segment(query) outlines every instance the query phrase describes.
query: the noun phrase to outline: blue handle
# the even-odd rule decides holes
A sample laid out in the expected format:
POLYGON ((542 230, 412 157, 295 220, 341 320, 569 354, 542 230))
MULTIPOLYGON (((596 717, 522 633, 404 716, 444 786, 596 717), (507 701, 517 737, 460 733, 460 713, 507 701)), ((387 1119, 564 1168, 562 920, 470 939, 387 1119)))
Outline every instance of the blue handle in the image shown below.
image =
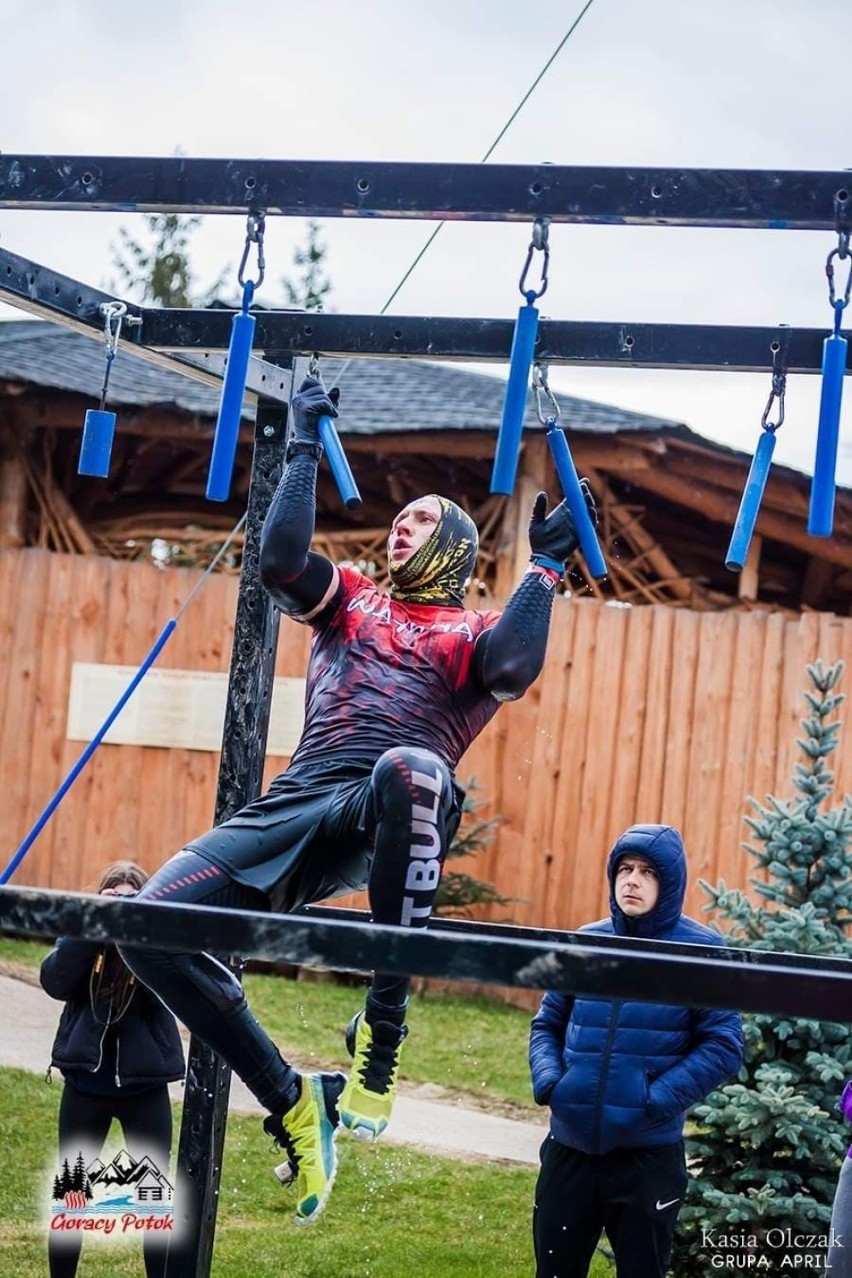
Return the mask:
POLYGON ((823 349, 822 382, 815 467, 812 481, 808 525, 808 533, 815 537, 828 537, 832 534, 835 495, 835 482, 843 380, 847 359, 847 340, 836 332, 825 340, 823 349))
POLYGON ((225 501, 229 496, 240 425, 243 400, 255 326, 255 317, 244 310, 233 316, 227 366, 215 431, 206 491, 208 500, 225 501))
POLYGON ((109 411, 88 409, 85 416, 77 474, 104 478, 108 477, 111 454, 116 424, 116 414, 109 411))
POLYGON ((0 886, 7 883, 51 816, 95 751, 176 628, 177 618, 172 618, 167 622, 126 689, 69 772, 30 830, 6 867, 0 874, 0 886))
POLYGON ((318 419, 318 432, 341 498, 347 510, 357 510, 362 506, 362 500, 331 416, 325 415, 318 419))
POLYGON ((725 568, 735 572, 741 571, 746 561, 751 540, 767 480, 776 441, 775 431, 763 430, 752 460, 725 560, 725 568))
POLYGON ((584 558, 592 576, 599 580, 607 576, 607 568, 591 518, 566 438, 562 429, 554 426, 547 429, 546 438, 562 487, 566 503, 573 519, 584 558))
POLYGON ((526 305, 520 308, 514 332, 510 358, 510 367, 501 423, 499 430, 489 492, 510 496, 513 492, 519 456, 530 369, 534 353, 539 317, 539 310, 529 300, 526 305))

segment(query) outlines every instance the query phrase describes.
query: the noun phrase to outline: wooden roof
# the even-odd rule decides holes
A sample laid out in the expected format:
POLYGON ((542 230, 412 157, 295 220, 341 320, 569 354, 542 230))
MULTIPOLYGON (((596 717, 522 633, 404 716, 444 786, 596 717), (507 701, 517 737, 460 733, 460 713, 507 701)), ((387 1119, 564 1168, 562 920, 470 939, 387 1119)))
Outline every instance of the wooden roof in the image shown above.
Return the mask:
MULTIPOLYGON (((128 555, 145 554, 155 536, 181 548, 188 561, 202 561, 243 511, 251 463, 252 414, 246 413, 231 501, 223 505, 203 499, 218 395, 204 386, 119 353, 113 367, 108 405, 119 414, 110 479, 88 479, 75 474, 84 409, 97 405, 103 374, 103 345, 59 326, 28 320, 0 324, 0 438, 9 461, 0 500, 2 544, 43 544, 59 549, 128 555)), ((750 562, 739 576, 726 571, 723 563, 750 456, 704 439, 683 424, 570 397, 558 396, 578 469, 591 477, 601 513, 601 533, 612 572, 602 588, 587 581, 577 560, 573 586, 631 603, 661 601, 702 608, 765 605, 796 611, 803 607, 847 613, 852 592, 852 490, 838 490, 834 537, 814 540, 806 535, 809 479, 788 467, 772 468, 750 562)), ((324 466, 318 490, 318 533, 329 549, 384 572, 384 530, 401 504, 428 491, 446 492, 471 510, 483 528, 482 591, 502 595, 525 554, 523 503, 538 484, 558 495, 531 400, 528 406, 519 490, 514 500, 488 497, 490 472, 505 383, 462 368, 400 359, 352 361, 344 372, 340 430, 365 501, 357 515, 344 512, 324 466)), ((334 381, 335 361, 322 366, 328 385, 334 381)))

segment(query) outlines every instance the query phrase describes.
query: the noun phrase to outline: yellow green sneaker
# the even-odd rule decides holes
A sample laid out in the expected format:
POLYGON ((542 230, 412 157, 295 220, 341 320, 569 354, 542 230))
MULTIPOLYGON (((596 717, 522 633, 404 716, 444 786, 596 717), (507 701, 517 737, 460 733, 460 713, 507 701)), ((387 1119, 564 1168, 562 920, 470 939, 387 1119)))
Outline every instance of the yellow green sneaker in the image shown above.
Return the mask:
POLYGON ((335 1143, 339 1121, 338 1100, 346 1080, 342 1073, 302 1075, 300 1098, 284 1115, 270 1114, 263 1122, 264 1129, 288 1155, 287 1161, 274 1170, 282 1184, 288 1184, 295 1180, 296 1196, 295 1221, 300 1224, 313 1223, 323 1211, 332 1189, 337 1169, 337 1158, 335 1143))
POLYGON ((353 1058, 353 1068, 338 1101, 340 1120, 343 1126, 358 1139, 372 1141, 378 1139, 388 1126, 396 1093, 400 1051, 409 1028, 381 1020, 371 1026, 362 1011, 351 1021, 346 1034, 346 1045, 353 1058))

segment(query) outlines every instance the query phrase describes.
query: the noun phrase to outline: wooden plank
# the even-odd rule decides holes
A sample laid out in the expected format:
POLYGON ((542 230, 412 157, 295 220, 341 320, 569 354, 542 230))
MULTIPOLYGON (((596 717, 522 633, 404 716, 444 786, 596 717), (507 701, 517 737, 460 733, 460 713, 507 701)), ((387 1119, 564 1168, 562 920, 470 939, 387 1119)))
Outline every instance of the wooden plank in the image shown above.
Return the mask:
POLYGON ((650 617, 651 635, 646 682, 647 707, 639 749, 640 759, 636 785, 635 818, 637 822, 658 823, 662 821, 664 781, 668 750, 669 687, 672 669, 675 610, 659 605, 641 611, 644 616, 650 617))
POLYGON ((560 832, 554 829, 552 818, 554 793, 560 782, 561 739, 566 719, 566 693, 571 671, 571 657, 576 610, 568 600, 556 598, 547 653, 546 668, 536 685, 539 697, 536 721, 532 726, 533 736, 527 786, 524 838, 523 872, 519 879, 518 894, 538 902, 539 908, 535 913, 537 926, 558 926, 560 907, 552 892, 553 867, 559 852, 560 832))
MULTIPOLYGON (((654 625, 654 609, 632 608, 622 614, 623 627, 626 631, 616 732, 617 736, 614 763, 611 778, 611 796, 607 830, 604 841, 607 848, 611 847, 628 826, 653 820, 637 808, 643 741, 647 717, 655 713, 649 703, 649 667, 654 625)), ((600 913, 605 914, 609 908, 609 887, 601 884, 600 913)))
MULTIPOLYGON (((755 678, 755 672, 760 671, 767 649, 766 631, 769 618, 765 612, 735 613, 736 629, 722 788, 718 803, 718 815, 713 862, 704 875, 714 885, 721 878, 727 883, 744 884, 751 869, 751 862, 742 846, 749 833, 743 818, 751 811, 748 801, 757 764, 760 712, 761 681, 755 678)), ((702 894, 697 898, 702 906, 707 898, 702 894)))
MULTIPOLYGON (((704 617, 698 631, 699 642, 695 686, 695 698, 687 775, 686 803, 682 828, 688 853, 690 882, 694 885, 698 877, 707 877, 712 873, 718 829, 715 821, 707 822, 705 813, 720 813, 722 790, 736 627, 736 614, 716 613, 704 617)), ((697 903, 700 892, 690 891, 690 901, 697 903)))
MULTIPOLYGON (((11 616, 7 644, 4 649, 4 663, 7 667, 4 712, 0 728, 0 784, 4 798, 2 825, 5 846, 10 857, 16 850, 38 813, 34 808, 41 789, 30 768, 39 690, 38 683, 43 657, 42 649, 43 615, 49 577, 50 556, 47 551, 31 550, 5 552, 20 556, 22 572, 18 580, 19 596, 11 616)), ((22 885, 32 885, 29 856, 20 866, 15 876, 15 883, 22 885)))
POLYGON ((696 677, 701 625, 710 614, 699 614, 679 609, 675 616, 672 640, 672 667, 668 693, 668 724, 665 774, 663 784, 663 798, 660 823, 672 825, 683 831, 686 824, 689 757, 696 692, 696 677))
MULTIPOLYGON (((554 862, 550 876, 552 904, 549 914, 557 919, 560 927, 575 927, 589 920, 594 908, 593 902, 578 901, 573 887, 578 859, 593 856, 599 864, 598 854, 588 843, 584 826, 583 801, 584 777, 587 764, 587 735, 590 707, 589 689, 595 650, 597 627, 604 608, 595 602, 574 600, 570 606, 575 612, 569 671, 559 757, 559 783, 554 796, 552 846, 560 859, 554 862)), ((497 877, 498 887, 503 880, 497 877)))
MULTIPOLYGON (((73 559, 69 557, 41 552, 47 556, 47 578, 44 599, 31 601, 36 609, 41 603, 40 644, 42 649, 38 679, 31 705, 33 720, 32 747, 29 763, 30 773, 30 809, 24 823, 27 831, 55 794, 64 778, 60 766, 65 732, 67 693, 70 682, 70 629, 73 559)), ((27 855, 24 873, 28 881, 52 886, 57 830, 56 814, 45 826, 27 855)))
POLYGON ((606 891, 604 872, 609 846, 610 822, 609 817, 615 765, 620 745, 620 719, 623 661, 625 641, 625 616, 621 610, 604 605, 600 608, 593 659, 586 691, 589 701, 589 713, 586 728, 586 750, 587 766, 584 772, 581 803, 583 854, 577 858, 572 887, 572 907, 590 919, 601 915, 600 903, 606 891))
POLYGON ((787 623, 784 647, 784 664, 782 676, 782 696, 779 719, 779 740, 774 795, 788 799, 794 796, 792 778, 794 764, 800 761, 801 753, 795 739, 801 735, 801 721, 808 709, 803 692, 811 686, 805 667, 816 659, 819 634, 818 614, 802 614, 798 619, 787 623))

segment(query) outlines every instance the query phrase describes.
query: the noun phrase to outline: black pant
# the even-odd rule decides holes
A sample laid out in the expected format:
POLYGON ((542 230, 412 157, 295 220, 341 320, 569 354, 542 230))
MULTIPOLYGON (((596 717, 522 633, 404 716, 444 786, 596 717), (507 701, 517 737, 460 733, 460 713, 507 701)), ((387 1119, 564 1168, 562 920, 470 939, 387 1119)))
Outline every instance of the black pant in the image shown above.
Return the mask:
MULTIPOLYGON (((291 825, 307 842, 292 873, 291 907, 364 884, 335 879, 335 861, 345 865, 347 841, 360 839, 364 849, 363 874, 367 876, 373 917, 377 922, 424 928, 437 890, 446 850, 459 822, 460 800, 447 766, 431 752, 402 747, 385 752, 367 777, 322 795, 319 804, 306 789, 301 806, 313 813, 307 824, 299 817, 298 792, 284 804, 281 793, 273 792, 182 851, 157 871, 138 894, 140 900, 204 904, 233 909, 269 909, 269 896, 250 884, 253 859, 258 867, 283 852, 291 825), (240 867, 238 882, 220 863, 229 857, 240 867), (309 838, 304 831, 318 826, 309 838)), ((121 946, 122 958, 137 978, 156 993, 177 1018, 228 1062, 265 1109, 282 1114, 293 1104, 298 1075, 250 1012, 240 983, 223 963, 208 953, 175 953, 121 946)), ((409 978, 376 972, 371 993, 379 1007, 404 1004, 409 978)))
POLYGON ((683 1142, 647 1149, 618 1149, 602 1155, 587 1155, 561 1144, 549 1134, 541 1148, 541 1168, 536 1188, 533 1231, 538 1278, 585 1278, 602 1230, 606 1233, 615 1255, 617 1278, 665 1278, 676 1221, 688 1184, 683 1142))
MULTIPOLYGON (((122 1128, 127 1152, 138 1159, 148 1155, 164 1174, 168 1175, 172 1130, 172 1112, 167 1088, 164 1084, 130 1096, 99 1096, 82 1093, 66 1080, 60 1104, 58 1127, 60 1162, 66 1157, 71 1168, 81 1152, 87 1165, 101 1154, 112 1120, 117 1119, 122 1128)), ((76 1275, 82 1244, 82 1234, 75 1231, 67 1233, 49 1233, 48 1252, 50 1278, 72 1278, 76 1275)), ((142 1238, 146 1278, 163 1278, 168 1244, 161 1241, 162 1236, 146 1232, 142 1238)))

